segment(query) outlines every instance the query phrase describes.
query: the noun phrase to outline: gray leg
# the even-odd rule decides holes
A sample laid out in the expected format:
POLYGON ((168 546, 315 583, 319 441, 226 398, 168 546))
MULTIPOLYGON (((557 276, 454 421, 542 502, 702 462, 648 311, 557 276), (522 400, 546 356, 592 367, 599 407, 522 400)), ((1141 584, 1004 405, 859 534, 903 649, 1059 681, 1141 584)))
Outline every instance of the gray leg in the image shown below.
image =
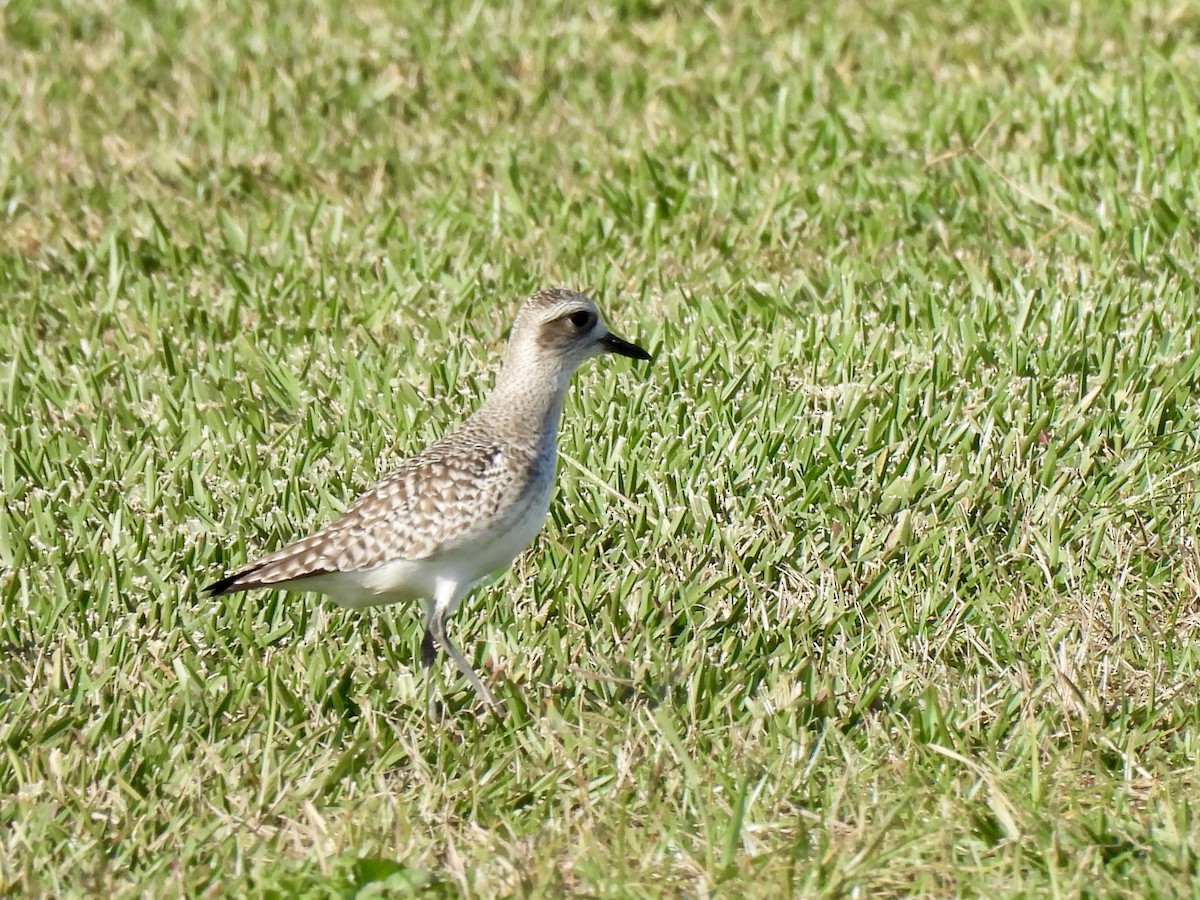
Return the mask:
POLYGON ((420 649, 421 655, 421 662, 423 669, 428 670, 436 660, 437 647, 431 632, 427 623, 420 649))
POLYGON ((431 721, 438 718, 439 708, 433 689, 434 673, 432 668, 437 656, 437 648, 428 622, 427 622, 420 649, 420 655, 425 687, 427 714, 431 721))
POLYGON ((486 705, 494 709, 498 709, 499 705, 490 691, 479 678, 467 661, 448 638, 445 632, 445 608, 435 608, 429 622, 427 636, 431 633, 434 641, 443 648, 486 705))

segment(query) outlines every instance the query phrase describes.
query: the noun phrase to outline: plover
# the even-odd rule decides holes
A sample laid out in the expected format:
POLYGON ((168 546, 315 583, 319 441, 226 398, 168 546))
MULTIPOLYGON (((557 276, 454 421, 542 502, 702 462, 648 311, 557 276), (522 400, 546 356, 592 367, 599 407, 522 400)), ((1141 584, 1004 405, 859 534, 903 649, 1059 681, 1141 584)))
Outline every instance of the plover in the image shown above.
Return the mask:
POLYGON ((212 596, 259 588, 320 592, 344 607, 356 608, 420 600, 424 615, 421 661, 431 711, 431 668, 441 646, 484 702, 496 709, 495 698, 446 634, 446 621, 473 585, 510 564, 542 528, 552 496, 557 462, 557 433, 564 400, 573 372, 588 359, 607 352, 647 361, 649 353, 608 331, 593 300, 579 292, 560 288, 539 291, 527 300, 516 315, 505 360, 492 391, 483 404, 453 432, 402 463, 355 501, 342 516, 315 533, 235 571, 204 589, 212 596))

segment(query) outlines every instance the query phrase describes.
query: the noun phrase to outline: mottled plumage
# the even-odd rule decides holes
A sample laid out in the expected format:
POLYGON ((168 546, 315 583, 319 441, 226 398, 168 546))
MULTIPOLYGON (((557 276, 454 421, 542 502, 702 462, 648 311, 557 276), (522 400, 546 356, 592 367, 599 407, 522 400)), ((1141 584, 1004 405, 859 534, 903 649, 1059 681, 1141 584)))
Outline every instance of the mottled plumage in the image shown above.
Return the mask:
POLYGON ((441 645, 487 703, 496 702, 444 633, 445 620, 474 583, 509 564, 541 529, 553 490, 558 422, 571 375, 585 359, 607 351, 646 360, 647 353, 607 332, 591 299, 563 288, 537 292, 523 305, 514 323, 507 357, 491 396, 459 429, 408 459, 361 496, 342 516, 319 531, 238 570, 205 589, 215 595, 263 587, 320 591, 344 606, 358 607, 412 600, 425 600, 426 631, 422 646, 422 663, 428 669, 441 645))
POLYGON ((212 586, 217 593, 232 588, 266 587, 317 575, 368 569, 395 559, 419 561, 450 552, 497 527, 528 493, 536 461, 523 447, 471 437, 464 429, 448 436, 408 460, 358 498, 341 517, 314 534, 269 555, 212 586))

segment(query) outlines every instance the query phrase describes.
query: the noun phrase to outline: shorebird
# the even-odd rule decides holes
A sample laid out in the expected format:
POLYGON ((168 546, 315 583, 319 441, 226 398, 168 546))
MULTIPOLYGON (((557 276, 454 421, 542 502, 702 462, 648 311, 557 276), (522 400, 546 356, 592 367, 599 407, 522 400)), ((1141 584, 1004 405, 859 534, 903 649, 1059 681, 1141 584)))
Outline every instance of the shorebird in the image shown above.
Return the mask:
POLYGON ((357 608, 420 600, 425 628, 420 647, 429 710, 432 714, 431 670, 441 647, 487 706, 498 709, 496 698, 447 636, 446 622, 475 583, 508 566, 532 541, 544 523, 554 488, 559 420, 572 375, 588 359, 608 352, 649 361, 648 352, 608 331, 593 300, 575 291, 558 288, 538 291, 523 304, 514 321, 506 357, 490 396, 459 428, 407 460, 358 498, 343 515, 317 532, 241 568, 205 588, 213 596, 259 588, 320 592, 344 607, 357 608))

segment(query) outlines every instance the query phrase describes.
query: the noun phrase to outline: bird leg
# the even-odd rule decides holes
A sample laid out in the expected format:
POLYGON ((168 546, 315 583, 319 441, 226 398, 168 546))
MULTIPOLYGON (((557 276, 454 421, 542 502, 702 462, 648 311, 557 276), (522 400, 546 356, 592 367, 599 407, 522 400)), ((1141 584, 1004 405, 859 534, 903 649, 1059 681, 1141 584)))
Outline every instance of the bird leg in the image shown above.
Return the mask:
POLYGON ((427 626, 420 646, 422 667, 427 670, 431 667, 436 660, 437 647, 430 629, 428 625, 427 626))
MULTIPOLYGON (((486 705, 495 710, 499 710, 499 705, 490 691, 479 678, 471 666, 448 638, 445 631, 445 622, 446 608, 436 606, 429 621, 426 638, 431 634, 434 641, 443 648, 486 705)), ((422 653, 424 661, 425 656, 423 643, 422 653)))
POLYGON ((433 687, 434 675, 432 668, 437 656, 437 647, 432 632, 429 621, 427 621, 420 648, 420 656, 425 685, 427 714, 431 721, 438 717, 438 703, 434 695, 433 687))

